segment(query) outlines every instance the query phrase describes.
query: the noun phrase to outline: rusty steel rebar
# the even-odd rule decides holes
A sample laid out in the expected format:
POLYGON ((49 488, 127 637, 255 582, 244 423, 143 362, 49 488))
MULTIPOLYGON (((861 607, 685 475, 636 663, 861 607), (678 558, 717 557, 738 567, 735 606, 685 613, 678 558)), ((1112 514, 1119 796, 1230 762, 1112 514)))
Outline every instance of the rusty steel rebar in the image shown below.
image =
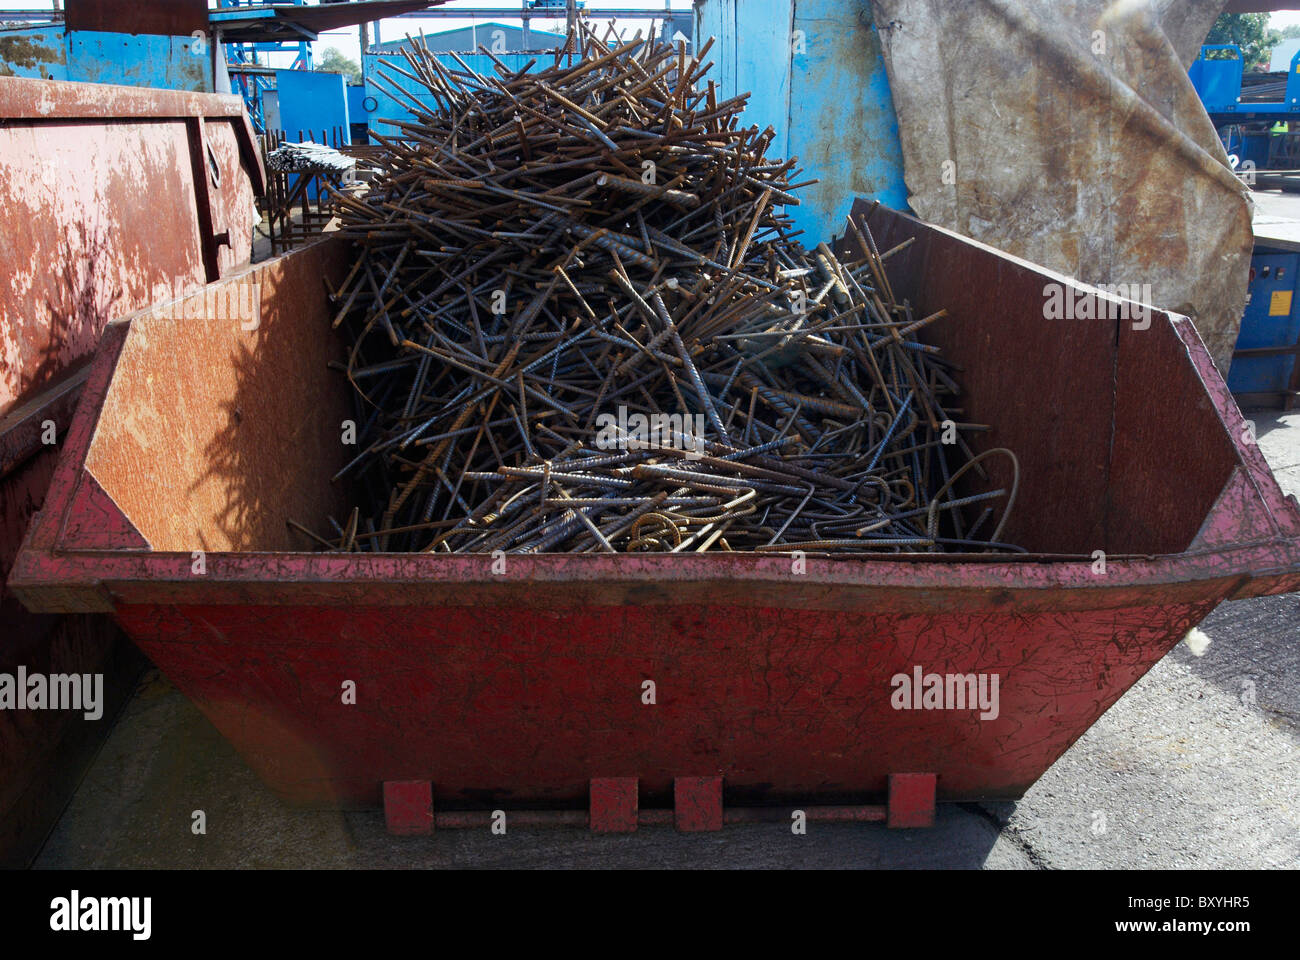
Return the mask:
POLYGON ((806 251, 781 208, 798 202, 795 163, 765 157, 773 132, 741 125, 747 95, 721 101, 703 63, 676 48, 581 27, 552 65, 531 73, 497 66, 489 76, 446 66, 414 40, 386 83, 415 115, 381 142, 380 173, 364 197, 339 197, 343 234, 357 244, 359 256, 341 290, 334 322, 349 343, 346 372, 357 397, 359 444, 336 479, 355 490, 355 508, 328 538, 293 525, 312 547, 343 551, 476 552, 793 551, 870 552, 1017 549, 998 542, 1016 489, 956 489, 991 453, 975 459, 962 434, 991 428, 962 422, 952 367, 916 336, 947 317, 943 311, 919 318, 893 294, 881 255, 863 224, 849 224, 862 258, 842 263, 825 243, 806 251), (986 523, 996 500, 1005 502, 1000 523, 986 523))

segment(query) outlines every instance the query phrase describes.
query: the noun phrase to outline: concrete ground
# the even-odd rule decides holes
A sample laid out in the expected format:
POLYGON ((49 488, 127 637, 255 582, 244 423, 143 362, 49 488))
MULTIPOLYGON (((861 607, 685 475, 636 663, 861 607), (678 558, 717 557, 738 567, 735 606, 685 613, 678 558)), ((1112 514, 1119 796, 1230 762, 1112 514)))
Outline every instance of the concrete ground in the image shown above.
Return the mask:
MULTIPOLYGON (((907 868, 1300 868, 1300 594, 1223 604, 1200 628, 1210 643, 1197 651, 1182 643, 1099 720, 1016 804, 943 806, 933 831, 890 831, 879 825, 810 825, 807 836, 794 836, 785 825, 729 827, 719 834, 680 835, 670 829, 648 828, 630 836, 596 837, 577 829, 512 831, 500 838, 486 831, 446 831, 429 838, 391 838, 379 812, 341 814, 291 810, 278 802, 196 709, 156 672, 146 676, 35 864, 43 868, 221 867, 368 868, 398 867, 907 868), (206 814, 207 835, 191 833, 192 813, 201 809, 206 814)), ((1300 496, 1300 417, 1297 413, 1254 413, 1260 445, 1285 490, 1300 496)))
POLYGON ((1300 194, 1285 192, 1278 190, 1255 190, 1252 194, 1255 206, 1252 219, 1258 224, 1263 224, 1267 227, 1277 227, 1288 226, 1292 223, 1300 224, 1300 194))

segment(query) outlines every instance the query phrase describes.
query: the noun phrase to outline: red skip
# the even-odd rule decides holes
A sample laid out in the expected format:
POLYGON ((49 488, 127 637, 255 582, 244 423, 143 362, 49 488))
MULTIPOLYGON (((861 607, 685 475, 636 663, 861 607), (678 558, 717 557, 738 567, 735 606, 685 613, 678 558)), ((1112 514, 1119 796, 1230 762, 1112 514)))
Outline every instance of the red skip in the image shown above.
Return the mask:
POLYGON ((639 780, 635 778, 597 778, 590 781, 589 796, 589 828, 597 833, 627 833, 636 831, 639 817, 639 780))
POLYGON ((386 781, 383 785, 383 797, 387 830, 390 834, 411 836, 432 834, 434 827, 432 784, 428 781, 386 781))
POLYGON ((908 773, 889 775, 888 828, 928 828, 934 825, 937 778, 935 774, 908 773))
POLYGON ((679 832, 697 832, 720 831, 723 825, 722 777, 679 777, 674 779, 675 826, 679 832))

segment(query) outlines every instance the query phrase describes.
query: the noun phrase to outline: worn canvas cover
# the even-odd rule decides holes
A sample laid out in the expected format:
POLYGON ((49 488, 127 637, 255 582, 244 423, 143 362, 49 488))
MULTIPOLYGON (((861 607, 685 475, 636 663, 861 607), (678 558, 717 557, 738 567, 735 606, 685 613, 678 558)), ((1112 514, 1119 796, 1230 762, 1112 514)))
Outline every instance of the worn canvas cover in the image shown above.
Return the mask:
POLYGON ((1248 190, 1233 173, 1220 141, 1187 76, 1187 66, 1223 5, 1217 0, 872 0, 898 117, 911 205, 917 216, 1089 283, 1149 291, 1155 305, 1192 316, 1221 372, 1228 371, 1244 305, 1253 240, 1248 190))

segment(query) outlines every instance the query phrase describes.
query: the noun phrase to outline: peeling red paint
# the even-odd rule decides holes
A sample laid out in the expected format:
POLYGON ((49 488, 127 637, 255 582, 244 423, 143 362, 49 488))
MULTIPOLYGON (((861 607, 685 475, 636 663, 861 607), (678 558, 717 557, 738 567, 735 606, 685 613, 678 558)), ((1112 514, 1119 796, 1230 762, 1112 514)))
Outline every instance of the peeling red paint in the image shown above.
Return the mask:
MULTIPOLYGON (((703 796, 698 821, 713 829, 715 778, 729 804, 854 803, 888 796, 891 775, 926 774, 941 801, 1016 798, 1161 657, 1225 598, 1300 589, 1300 511, 1282 495, 1257 450, 1244 445, 1239 414, 1190 322, 1157 312, 1143 342, 1100 320, 1057 330, 1070 344, 1109 359, 1112 377, 1081 380, 1071 354, 1042 352, 1029 364, 1015 352, 1041 323, 1042 270, 884 211, 872 219, 882 247, 917 238, 890 263, 894 287, 917 303, 931 287, 949 292, 950 322, 933 326, 965 369, 972 411, 1001 412, 988 443, 1017 448, 1027 477, 1015 537, 1039 549, 1035 556, 809 557, 802 576, 782 557, 732 554, 509 557, 505 574, 495 575, 490 556, 330 555, 286 552, 270 530, 281 501, 262 487, 247 488, 242 512, 213 514, 190 466, 153 481, 147 471, 198 449, 223 449, 260 482, 267 477, 324 512, 319 483, 347 454, 337 444, 337 423, 319 414, 332 375, 314 358, 331 311, 322 285, 303 282, 345 268, 339 240, 320 242, 256 270, 269 320, 248 345, 217 325, 186 347, 257 377, 264 365, 302 364, 258 393, 268 405, 233 433, 223 418, 199 416, 142 387, 147 377, 196 384, 163 324, 146 313, 108 331, 45 511, 18 560, 10 585, 33 610, 107 610, 281 796, 298 804, 376 806, 387 781, 428 782, 437 809, 585 805, 600 778, 638 779, 643 807, 672 807, 674 795, 703 796), (994 718, 973 709, 895 709, 892 678, 920 667, 927 673, 998 675, 1001 702, 994 718), (82 534, 76 518, 105 504, 81 478, 86 470, 152 551, 125 534, 114 547, 82 534), (286 459, 248 423, 272 413, 302 431, 286 459), (185 540, 213 534, 209 517, 224 517, 230 552, 209 552, 198 576, 185 540), (1182 432, 1139 431, 1141 442, 1168 444, 1162 457, 1119 435, 1145 413, 1156 426, 1179 422, 1182 432), (1088 430, 1074 448, 1059 440, 1061 414, 1077 413, 1088 430), (131 416, 154 424, 124 456, 131 416), (1099 575, 1091 546, 1115 553, 1099 575), (654 703, 642 700, 645 680, 655 681, 654 703), (343 702, 346 682, 355 683, 356 704, 343 702)), ((249 387, 220 370, 204 378, 204 403, 220 410, 249 387)), ((916 781, 896 781, 898 817, 926 819, 916 781)))
MULTIPOLYGON (((30 521, 42 510, 100 334, 113 319, 203 285, 195 189, 188 162, 187 125, 202 117, 222 171, 222 187, 213 194, 214 219, 232 238, 219 263, 222 271, 234 270, 251 252, 254 189, 260 189, 265 176, 240 98, 0 77, 0 261, 6 268, 0 276, 0 580, 6 579, 30 521)), ((58 712, 0 712, 0 865, 22 866, 38 847, 76 783, 81 746, 94 746, 94 722, 77 722, 58 712)), ((8 589, 0 591, 0 672, 12 672, 19 664, 37 672, 105 673, 105 725, 127 698, 139 658, 107 616, 31 614, 8 589)), ((80 513, 66 534, 111 547, 132 543, 129 525, 89 474, 79 496, 101 508, 80 513)))
POLYGON ((219 254, 221 275, 247 263, 251 255, 254 192, 265 178, 242 104, 238 97, 0 77, 0 161, 6 172, 0 180, 0 260, 8 267, 0 282, 0 413, 53 380, 60 371, 91 355, 106 323, 163 299, 172 300, 212 279, 204 271, 203 248, 212 238, 202 236, 186 127, 202 117, 222 175, 220 187, 212 188, 211 232, 230 238, 219 254))

